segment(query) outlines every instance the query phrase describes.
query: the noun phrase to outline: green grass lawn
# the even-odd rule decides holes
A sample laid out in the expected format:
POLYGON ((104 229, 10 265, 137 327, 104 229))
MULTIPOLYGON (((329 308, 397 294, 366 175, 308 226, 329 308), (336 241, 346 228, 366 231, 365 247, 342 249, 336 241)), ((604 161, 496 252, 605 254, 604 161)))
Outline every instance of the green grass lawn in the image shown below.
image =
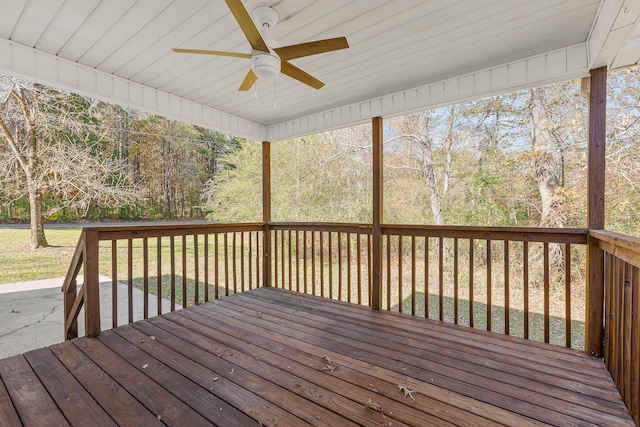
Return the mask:
POLYGON ((30 238, 29 229, 4 228, 0 227, 0 275, 0 285, 9 283, 61 277, 65 276, 68 269, 81 231, 81 227, 59 228, 45 228, 46 238, 51 247, 31 250, 29 246, 30 238))

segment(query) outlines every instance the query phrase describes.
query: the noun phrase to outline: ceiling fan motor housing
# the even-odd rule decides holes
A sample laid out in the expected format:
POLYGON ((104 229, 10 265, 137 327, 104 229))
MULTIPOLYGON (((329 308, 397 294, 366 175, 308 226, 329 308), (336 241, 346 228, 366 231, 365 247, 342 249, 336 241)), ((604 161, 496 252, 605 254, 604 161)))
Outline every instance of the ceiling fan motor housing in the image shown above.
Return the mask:
POLYGON ((274 52, 267 53, 259 52, 252 55, 252 68, 254 72, 259 79, 270 80, 275 79, 281 70, 281 60, 274 52))

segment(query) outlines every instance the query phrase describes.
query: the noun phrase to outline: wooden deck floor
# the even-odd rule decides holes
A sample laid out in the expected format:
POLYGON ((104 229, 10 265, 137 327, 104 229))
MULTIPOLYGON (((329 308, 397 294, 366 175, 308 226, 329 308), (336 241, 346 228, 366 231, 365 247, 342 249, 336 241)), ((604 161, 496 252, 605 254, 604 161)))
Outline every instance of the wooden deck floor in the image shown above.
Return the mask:
POLYGON ((318 425, 335 427, 354 425, 380 426, 499 425, 596 425, 609 426, 634 425, 602 363, 579 352, 388 312, 372 312, 367 308, 276 289, 264 288, 131 324, 101 334, 97 339, 82 338, 0 361, 0 425, 59 426, 157 425, 280 426, 318 425))

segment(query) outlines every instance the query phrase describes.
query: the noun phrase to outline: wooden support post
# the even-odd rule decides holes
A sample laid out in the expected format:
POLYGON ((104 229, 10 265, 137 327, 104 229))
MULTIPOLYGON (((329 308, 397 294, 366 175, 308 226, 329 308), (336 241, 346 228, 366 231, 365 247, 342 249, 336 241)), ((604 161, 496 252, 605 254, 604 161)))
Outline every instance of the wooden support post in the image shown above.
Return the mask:
POLYGON ((264 230, 263 233, 263 286, 267 287, 271 286, 271 232, 268 224, 271 222, 271 179, 270 156, 270 142, 266 141, 263 142, 262 159, 262 177, 263 181, 262 185, 263 217, 264 230))
POLYGON ((96 230, 85 230, 84 269, 84 288, 85 296, 84 300, 85 320, 85 332, 87 337, 95 337, 99 335, 101 330, 100 319, 99 277, 99 268, 98 264, 99 260, 98 252, 99 248, 98 233, 96 230))
MULTIPOLYGON (((604 203, 605 191, 605 161, 607 68, 603 67, 590 71, 589 111, 588 161, 587 186, 587 220, 589 229, 604 229, 605 223, 604 203)), ((589 236, 587 251, 587 284, 585 349, 588 354, 597 357, 602 357, 603 353, 604 321, 603 316, 604 286, 604 253, 597 245, 596 241, 589 236)))
POLYGON ((383 121, 382 117, 373 117, 372 122, 373 172, 373 216, 372 239, 373 265, 371 305, 374 310, 381 310, 382 300, 382 260, 383 262, 381 225, 383 217, 383 121))

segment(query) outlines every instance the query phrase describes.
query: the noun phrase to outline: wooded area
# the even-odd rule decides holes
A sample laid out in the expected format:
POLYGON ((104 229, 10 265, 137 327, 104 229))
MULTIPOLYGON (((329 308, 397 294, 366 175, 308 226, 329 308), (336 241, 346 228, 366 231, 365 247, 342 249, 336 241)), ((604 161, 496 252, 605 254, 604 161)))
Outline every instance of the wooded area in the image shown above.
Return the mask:
MULTIPOLYGON (((123 220, 206 217, 217 222, 261 221, 261 145, 218 133, 4 76, 0 77, 0 167, 3 171, 0 189, 0 221, 26 221, 33 214, 51 221, 116 219, 123 220), (42 213, 33 208, 41 198, 42 213)), ((383 223, 585 227, 586 181, 586 103, 578 80, 413 114, 384 121, 385 190, 383 223)), ((371 130, 369 124, 272 144, 273 221, 371 222, 371 130)), ((607 229, 639 235, 640 221, 634 213, 640 206, 639 173, 640 148, 636 141, 639 130, 639 69, 627 68, 609 73, 607 156, 607 229)))
MULTIPOLYGON (((586 143, 587 103, 582 94, 581 81, 572 81, 385 120, 384 162, 385 174, 384 223, 508 226, 586 227, 586 143)), ((274 221, 317 221, 371 223, 371 134, 370 123, 272 145, 272 217, 274 221)), ((640 206, 640 172, 636 166, 640 158, 640 146, 637 142, 640 116, 639 68, 628 68, 611 72, 609 76, 607 139, 607 229, 636 235, 640 234, 640 221, 635 213, 640 206)), ((239 148, 222 156, 223 163, 235 166, 223 170, 207 187, 209 217, 218 221, 259 221, 261 217, 260 186, 260 145, 242 142, 239 148)))

